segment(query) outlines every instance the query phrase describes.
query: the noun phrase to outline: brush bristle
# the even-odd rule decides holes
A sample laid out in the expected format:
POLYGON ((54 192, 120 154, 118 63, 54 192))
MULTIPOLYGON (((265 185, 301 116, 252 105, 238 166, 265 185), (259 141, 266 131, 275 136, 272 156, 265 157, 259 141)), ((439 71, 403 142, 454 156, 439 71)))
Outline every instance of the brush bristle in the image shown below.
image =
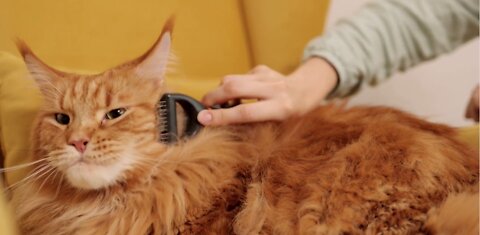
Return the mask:
POLYGON ((156 105, 155 110, 156 108, 157 128, 159 135, 159 141, 162 142, 168 142, 168 125, 167 112, 168 114, 167 106, 167 102, 163 100, 160 100, 156 105))

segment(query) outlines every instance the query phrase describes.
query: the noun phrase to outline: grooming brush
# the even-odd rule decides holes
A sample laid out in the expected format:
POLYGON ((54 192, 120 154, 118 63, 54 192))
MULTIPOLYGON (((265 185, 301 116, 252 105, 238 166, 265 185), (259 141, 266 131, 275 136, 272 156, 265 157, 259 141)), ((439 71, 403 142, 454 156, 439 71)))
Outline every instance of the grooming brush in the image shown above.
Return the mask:
MULTIPOLYGON (((157 106, 157 115, 159 123, 160 141, 166 143, 174 143, 181 137, 189 137, 193 136, 203 128, 202 124, 198 122, 197 117, 199 112, 206 108, 200 102, 189 96, 177 93, 166 93, 160 99, 157 106), (181 106, 185 114, 185 128, 184 133, 178 133, 177 104, 181 106)), ((211 107, 214 109, 221 108, 226 108, 233 107, 241 102, 237 100, 232 103, 228 103, 211 107)))

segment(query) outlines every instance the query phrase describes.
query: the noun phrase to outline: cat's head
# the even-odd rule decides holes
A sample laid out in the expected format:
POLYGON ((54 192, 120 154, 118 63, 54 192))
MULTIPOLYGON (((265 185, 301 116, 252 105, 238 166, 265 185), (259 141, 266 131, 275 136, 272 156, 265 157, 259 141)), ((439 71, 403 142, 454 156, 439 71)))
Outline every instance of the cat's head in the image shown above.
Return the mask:
POLYGON ((153 47, 140 57, 96 75, 80 75, 62 72, 47 65, 34 55, 32 51, 22 42, 18 42, 18 47, 31 74, 38 86, 44 98, 45 104, 41 110, 33 130, 34 152, 36 160, 45 158, 49 169, 61 172, 73 187, 85 189, 98 189, 107 187, 125 179, 134 166, 143 166, 151 164, 151 160, 142 158, 151 149, 151 143, 155 143, 158 137, 158 132, 156 124, 155 106, 164 89, 163 85, 171 41, 172 20, 166 24, 160 37, 153 47))

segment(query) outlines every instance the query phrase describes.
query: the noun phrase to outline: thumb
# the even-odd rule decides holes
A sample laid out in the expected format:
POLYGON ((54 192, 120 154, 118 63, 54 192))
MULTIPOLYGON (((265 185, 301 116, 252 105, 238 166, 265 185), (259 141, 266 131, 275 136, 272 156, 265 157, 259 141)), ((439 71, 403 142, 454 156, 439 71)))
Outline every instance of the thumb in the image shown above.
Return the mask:
POLYGON ((197 119, 199 122, 205 126, 218 126, 231 124, 238 123, 247 122, 247 121, 240 112, 242 107, 237 106, 237 107, 225 109, 203 110, 198 114, 197 119))
POLYGON ((215 126, 232 124, 247 123, 264 121, 271 120, 282 120, 286 117, 283 111, 279 111, 276 105, 275 101, 262 101, 246 104, 241 104, 237 106, 231 108, 221 109, 207 110, 203 110, 198 114, 197 119, 200 123, 206 126, 215 126))
POLYGON ((222 119, 221 110, 203 110, 197 115, 197 119, 202 125, 207 126, 216 126, 225 124, 223 120, 222 119))

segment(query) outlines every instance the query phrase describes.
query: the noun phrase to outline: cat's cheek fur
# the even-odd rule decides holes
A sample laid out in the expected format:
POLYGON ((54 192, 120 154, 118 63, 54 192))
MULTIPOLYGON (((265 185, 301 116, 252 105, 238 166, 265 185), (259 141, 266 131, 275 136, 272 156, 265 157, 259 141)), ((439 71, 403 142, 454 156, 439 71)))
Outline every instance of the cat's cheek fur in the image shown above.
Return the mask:
POLYGON ((79 162, 63 170, 66 177, 69 183, 73 186, 77 188, 89 190, 101 189, 116 184, 118 181, 123 180, 125 172, 130 169, 131 169, 134 163, 131 156, 124 154, 118 158, 112 163, 108 165, 100 165, 93 163, 79 162))

